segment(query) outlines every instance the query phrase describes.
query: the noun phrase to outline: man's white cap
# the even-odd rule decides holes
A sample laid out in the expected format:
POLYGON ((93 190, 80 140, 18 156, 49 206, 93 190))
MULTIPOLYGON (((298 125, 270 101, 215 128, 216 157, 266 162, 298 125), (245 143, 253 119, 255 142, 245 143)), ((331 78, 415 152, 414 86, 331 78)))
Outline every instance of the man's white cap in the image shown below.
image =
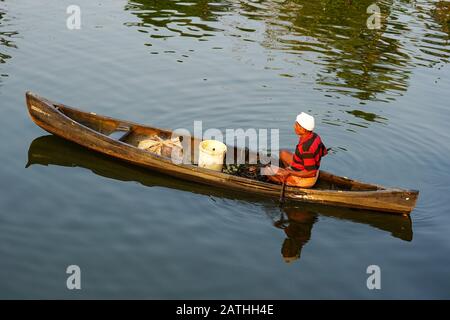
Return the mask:
POLYGON ((305 129, 309 131, 313 131, 315 124, 315 122, 314 117, 306 113, 302 112, 296 117, 296 121, 305 129))

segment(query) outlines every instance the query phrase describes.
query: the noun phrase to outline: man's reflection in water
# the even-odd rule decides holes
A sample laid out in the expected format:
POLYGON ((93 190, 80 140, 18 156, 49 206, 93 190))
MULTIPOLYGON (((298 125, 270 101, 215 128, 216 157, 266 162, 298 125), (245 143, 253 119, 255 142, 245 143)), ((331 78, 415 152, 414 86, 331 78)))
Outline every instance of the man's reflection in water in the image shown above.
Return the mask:
POLYGON ((286 263, 290 263, 300 258, 303 246, 310 240, 313 225, 318 219, 316 213, 299 208, 283 208, 283 210, 287 216, 287 220, 283 217, 278 221, 273 224, 278 228, 283 229, 287 237, 284 241, 281 250, 282 255, 286 263))

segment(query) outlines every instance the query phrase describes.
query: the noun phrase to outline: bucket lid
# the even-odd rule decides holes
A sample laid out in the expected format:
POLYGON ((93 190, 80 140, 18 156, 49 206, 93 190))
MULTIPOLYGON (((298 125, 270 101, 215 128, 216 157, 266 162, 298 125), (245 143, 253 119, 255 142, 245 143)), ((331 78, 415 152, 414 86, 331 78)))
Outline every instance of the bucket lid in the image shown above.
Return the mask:
POLYGON ((205 140, 201 142, 199 146, 200 150, 207 153, 216 155, 225 153, 227 150, 227 146, 221 142, 216 140, 205 140))

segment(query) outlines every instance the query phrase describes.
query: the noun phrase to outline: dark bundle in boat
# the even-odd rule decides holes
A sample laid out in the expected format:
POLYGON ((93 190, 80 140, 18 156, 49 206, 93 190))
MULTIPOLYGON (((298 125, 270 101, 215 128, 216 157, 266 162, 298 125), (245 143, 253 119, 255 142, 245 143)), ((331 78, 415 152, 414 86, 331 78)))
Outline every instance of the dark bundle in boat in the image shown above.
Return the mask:
POLYGON ((265 182, 270 182, 265 175, 261 175, 261 168, 267 166, 258 162, 257 164, 224 164, 223 169, 224 173, 232 175, 265 182))

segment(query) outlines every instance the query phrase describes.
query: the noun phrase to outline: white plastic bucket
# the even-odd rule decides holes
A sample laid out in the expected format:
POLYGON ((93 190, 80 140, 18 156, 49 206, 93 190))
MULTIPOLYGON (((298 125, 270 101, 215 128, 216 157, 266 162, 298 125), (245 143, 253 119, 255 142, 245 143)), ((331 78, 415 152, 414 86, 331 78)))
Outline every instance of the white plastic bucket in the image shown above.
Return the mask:
POLYGON ((199 157, 198 166, 200 167, 209 169, 217 171, 222 171, 223 164, 225 155, 227 150, 227 146, 221 142, 214 140, 203 140, 199 145, 199 157))

